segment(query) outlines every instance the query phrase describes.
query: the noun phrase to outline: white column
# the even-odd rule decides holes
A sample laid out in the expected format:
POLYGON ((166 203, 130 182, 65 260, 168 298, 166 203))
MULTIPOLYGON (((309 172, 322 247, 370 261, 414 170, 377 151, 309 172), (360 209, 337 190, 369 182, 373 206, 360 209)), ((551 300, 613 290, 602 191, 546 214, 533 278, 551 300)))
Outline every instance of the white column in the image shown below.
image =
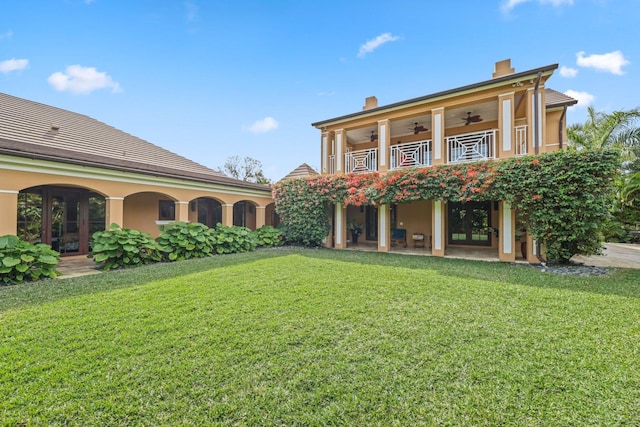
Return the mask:
POLYGON ((434 249, 439 251, 443 249, 443 235, 442 233, 443 227, 442 206, 443 202, 439 200, 435 200, 434 202, 434 210, 433 208, 434 216, 433 245, 434 249))
POLYGON ((387 148, 388 144, 387 137, 387 126, 388 120, 383 121, 379 122, 378 129, 379 153, 379 164, 381 170, 387 170, 387 148))
POLYGON ((344 136, 344 132, 345 131, 341 130, 336 132, 336 156, 335 163, 336 161, 335 169, 337 173, 343 172, 344 156, 344 145, 343 140, 344 136))
POLYGON ((440 107, 432 110, 432 127, 433 131, 432 135, 433 149, 433 164, 435 165, 447 163, 445 159, 446 156, 446 151, 444 145, 444 108, 440 107))
MULTIPOLYGON (((501 119, 502 126, 500 130, 501 131, 502 147, 502 151, 507 152, 512 150, 513 117, 512 112, 512 103, 511 98, 501 99, 502 107, 502 121, 501 119)), ((504 96, 511 95, 508 94, 504 96)))
POLYGON ((503 227, 501 231, 501 234, 503 242, 503 252, 506 254, 511 254, 513 250, 512 246, 513 236, 512 209, 510 204, 506 202, 503 202, 502 216, 503 222, 502 220, 503 227))
POLYGON ((343 244, 343 207, 341 203, 336 203, 335 208, 335 242, 337 247, 341 247, 343 244))
POLYGON ((328 146, 327 135, 323 133, 321 140, 321 173, 326 173, 328 172, 327 168, 328 154, 328 146))

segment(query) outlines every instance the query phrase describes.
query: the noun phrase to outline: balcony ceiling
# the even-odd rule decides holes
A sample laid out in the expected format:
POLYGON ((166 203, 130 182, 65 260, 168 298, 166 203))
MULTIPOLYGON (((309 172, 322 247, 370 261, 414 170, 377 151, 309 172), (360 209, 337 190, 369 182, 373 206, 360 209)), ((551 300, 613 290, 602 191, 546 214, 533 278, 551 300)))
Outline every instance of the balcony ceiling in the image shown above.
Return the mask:
MULTIPOLYGON (((445 109, 445 128, 448 129, 464 126, 463 118, 467 118, 467 112, 471 112, 471 115, 480 115, 484 122, 498 121, 498 106, 497 101, 486 102, 458 108, 445 109)), ((430 131, 432 127, 432 123, 431 112, 421 116, 415 116, 391 121, 391 137, 392 139, 413 134, 413 130, 416 122, 430 131)), ((370 141, 372 131, 377 132, 377 124, 372 124, 371 126, 347 131, 347 139, 349 144, 359 144, 366 143, 370 141)))

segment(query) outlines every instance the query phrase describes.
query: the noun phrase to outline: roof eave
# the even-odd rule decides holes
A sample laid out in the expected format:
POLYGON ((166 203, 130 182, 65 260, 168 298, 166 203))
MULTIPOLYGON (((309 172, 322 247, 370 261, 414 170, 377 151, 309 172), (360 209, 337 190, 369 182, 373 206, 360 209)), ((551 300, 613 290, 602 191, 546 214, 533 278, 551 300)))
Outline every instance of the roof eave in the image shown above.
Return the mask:
POLYGON ((558 64, 552 64, 534 69, 508 75, 472 84, 411 99, 366 110, 313 123, 311 125, 317 128, 331 124, 359 117, 365 117, 369 115, 374 115, 384 111, 393 109, 404 106, 426 102, 434 99, 451 96, 459 93, 483 88, 488 86, 497 85, 513 80, 519 80, 529 76, 534 76, 541 72, 544 76, 552 74, 554 70, 558 68, 558 64))

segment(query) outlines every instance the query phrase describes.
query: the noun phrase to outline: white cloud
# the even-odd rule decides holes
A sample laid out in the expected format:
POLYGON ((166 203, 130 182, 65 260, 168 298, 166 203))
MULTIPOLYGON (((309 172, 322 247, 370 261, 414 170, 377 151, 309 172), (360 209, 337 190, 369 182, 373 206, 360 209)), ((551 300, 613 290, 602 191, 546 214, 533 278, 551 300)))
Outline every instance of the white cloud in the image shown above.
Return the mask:
POLYGON ((279 123, 275 119, 271 117, 265 117, 264 119, 258 120, 249 127, 249 131, 254 134, 265 133, 275 130, 279 127, 279 123))
POLYGON ((534 1, 540 4, 550 4, 554 7, 559 7, 563 5, 573 5, 574 0, 504 0, 501 6, 502 11, 506 13, 511 11, 518 5, 527 2, 534 1))
POLYGON ((83 67, 79 65, 72 65, 66 67, 65 72, 56 72, 49 76, 48 81, 53 88, 59 91, 68 91, 78 94, 87 94, 95 90, 110 88, 113 93, 122 92, 119 83, 113 81, 112 77, 104 72, 100 72, 92 67, 83 67))
POLYGON ((14 33, 10 30, 3 34, 0 34, 0 40, 4 39, 8 39, 12 38, 13 34, 14 33))
POLYGON ((560 69, 560 76, 568 78, 572 78, 576 76, 578 72, 578 70, 574 68, 563 66, 560 69))
POLYGON ((398 36, 394 36, 390 33, 384 33, 371 40, 368 41, 360 47, 359 51, 357 56, 360 58, 364 58, 367 54, 372 52, 379 47, 386 43, 398 40, 401 38, 398 36))
POLYGON ((630 62, 625 58, 621 51, 617 50, 609 53, 601 54, 594 54, 585 57, 585 52, 583 51, 577 53, 577 65, 584 67, 593 68, 597 71, 605 72, 609 72, 616 75, 623 75, 622 67, 630 64, 630 62))
POLYGON ((566 90, 564 94, 577 100, 578 102, 575 107, 585 107, 591 105, 595 99, 595 96, 586 92, 582 91, 566 90))
POLYGON ((18 71, 24 69, 28 66, 29 62, 27 59, 17 59, 13 58, 5 61, 0 61, 0 72, 7 74, 8 73, 14 71, 18 71))

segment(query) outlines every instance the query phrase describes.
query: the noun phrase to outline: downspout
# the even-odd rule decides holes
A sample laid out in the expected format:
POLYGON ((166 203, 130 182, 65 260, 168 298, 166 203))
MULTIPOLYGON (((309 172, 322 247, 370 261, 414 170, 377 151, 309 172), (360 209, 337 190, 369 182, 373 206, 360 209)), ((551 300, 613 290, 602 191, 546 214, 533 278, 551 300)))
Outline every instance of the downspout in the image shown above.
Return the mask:
POLYGON ((563 148, 563 125, 564 119, 566 115, 567 110, 567 106, 565 105, 563 109, 563 112, 560 118, 559 123, 559 130, 558 128, 559 136, 559 149, 562 150, 563 148))
MULTIPOLYGON (((538 72, 534 89, 534 131, 535 155, 539 154, 540 135, 539 134, 539 123, 540 119, 539 114, 539 100, 538 95, 539 89, 539 85, 541 78, 541 72, 538 72)), ((542 265, 546 267, 546 260, 543 259, 541 255, 541 243, 538 241, 536 241, 536 256, 542 265)))

